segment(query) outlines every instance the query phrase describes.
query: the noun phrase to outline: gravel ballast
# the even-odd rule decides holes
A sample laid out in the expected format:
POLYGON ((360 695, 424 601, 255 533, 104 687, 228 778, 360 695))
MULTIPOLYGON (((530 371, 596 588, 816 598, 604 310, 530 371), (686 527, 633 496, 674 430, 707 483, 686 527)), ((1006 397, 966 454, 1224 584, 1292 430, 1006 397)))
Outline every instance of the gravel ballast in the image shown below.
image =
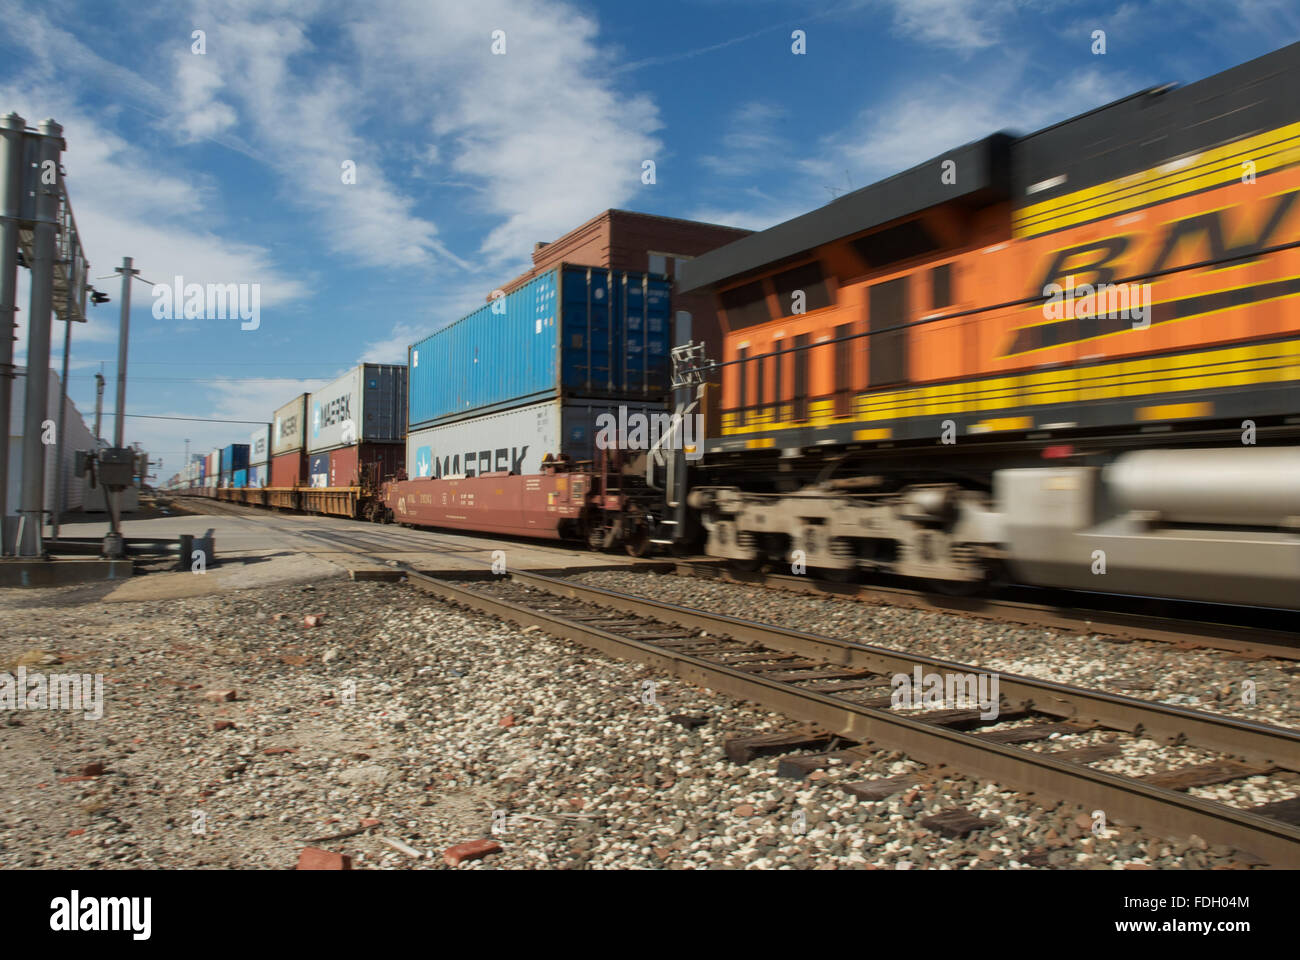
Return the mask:
POLYGON ((945 770, 881 802, 857 801, 840 784, 925 770, 902 754, 877 752, 798 781, 776 777, 777 756, 737 766, 722 751, 727 736, 788 728, 782 717, 562 641, 450 607, 406 585, 323 581, 176 600, 105 603, 91 591, 54 594, 0 590, 0 671, 22 662, 32 670, 104 674, 104 718, 51 710, 6 712, 0 732, 0 868, 291 868, 308 846, 351 856, 356 868, 448 869, 442 851, 466 841, 495 839, 502 849, 454 868, 597 868, 939 869, 1053 867, 1099 869, 1248 866, 1252 859, 1194 837, 1170 840, 1114 823, 1098 837, 1088 810, 1070 804, 1050 805, 945 770), (954 840, 940 835, 921 821, 956 806, 989 820, 990 826, 954 840), (691 730, 669 718, 679 714, 705 720, 691 730))
POLYGON ((1261 659, 1215 649, 1188 650, 1157 641, 1128 641, 1102 636, 1069 634, 1043 627, 1026 626, 843 599, 808 596, 796 592, 665 574, 616 571, 578 574, 571 578, 598 587, 763 623, 957 661, 986 669, 1073 685, 1286 727, 1300 727, 1300 661, 1261 659), (1246 680, 1254 683, 1254 703, 1242 702, 1246 680))

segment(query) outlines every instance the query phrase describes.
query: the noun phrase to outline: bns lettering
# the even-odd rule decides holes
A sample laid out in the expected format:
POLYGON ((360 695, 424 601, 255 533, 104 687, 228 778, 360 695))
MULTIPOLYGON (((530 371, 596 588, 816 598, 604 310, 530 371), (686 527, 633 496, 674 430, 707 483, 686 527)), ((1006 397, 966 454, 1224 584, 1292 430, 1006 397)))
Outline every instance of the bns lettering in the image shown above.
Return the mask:
MULTIPOLYGON (((1225 227, 1224 217, 1234 208, 1204 212, 1168 224, 1149 264, 1133 263, 1130 253, 1139 234, 1126 234, 1097 239, 1053 252, 1045 268, 1028 293, 1032 297, 1046 296, 1044 291, 1056 285, 1069 294, 1075 281, 1097 287, 1139 280, 1172 268, 1198 263, 1230 260, 1234 263, 1246 262, 1250 255, 1275 243, 1288 216, 1296 209, 1297 190, 1268 198, 1253 234, 1238 212, 1225 227), (1238 236, 1240 242, 1229 244, 1228 235, 1238 236)), ((1041 323, 1016 330, 1004 356, 1073 343, 1131 329, 1128 318, 1087 316, 1041 323)), ((1151 304, 1148 322, 1152 325, 1289 294, 1294 281, 1278 280, 1216 294, 1205 294, 1151 304)))

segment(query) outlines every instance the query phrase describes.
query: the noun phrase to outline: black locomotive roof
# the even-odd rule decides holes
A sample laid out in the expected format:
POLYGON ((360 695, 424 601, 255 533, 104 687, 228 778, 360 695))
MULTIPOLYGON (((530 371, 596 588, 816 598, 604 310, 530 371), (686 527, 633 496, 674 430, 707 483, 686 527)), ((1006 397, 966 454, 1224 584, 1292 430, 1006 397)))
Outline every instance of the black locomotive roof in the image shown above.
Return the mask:
POLYGON ((961 202, 973 206, 1011 197, 1016 204, 1037 203, 1226 142, 1300 120, 1300 97, 1294 93, 1300 74, 1300 42, 1183 87, 1168 85, 1144 90, 1017 139, 1002 132, 955 149, 891 177, 848 194, 813 211, 739 240, 678 266, 677 286, 681 293, 704 288, 796 256, 818 246, 942 203, 961 202), (956 161, 956 184, 944 184, 940 176, 944 160, 956 161))
POLYGON ((850 192, 826 205, 761 232, 757 232, 678 266, 677 286, 680 293, 698 289, 804 252, 817 246, 928 207, 957 200, 977 207, 1009 196, 1008 150, 1012 137, 999 133, 960 147, 872 185, 850 192), (943 162, 949 160, 955 161, 955 183, 944 183, 943 162))

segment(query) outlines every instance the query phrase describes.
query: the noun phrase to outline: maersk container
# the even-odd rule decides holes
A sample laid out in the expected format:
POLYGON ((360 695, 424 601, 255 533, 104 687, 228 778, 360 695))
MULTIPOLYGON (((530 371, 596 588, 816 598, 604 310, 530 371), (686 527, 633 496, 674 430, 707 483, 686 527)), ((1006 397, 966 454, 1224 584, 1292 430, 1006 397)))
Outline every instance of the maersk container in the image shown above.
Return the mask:
POLYGON ((249 466, 251 467, 268 463, 271 455, 271 426, 267 425, 258 428, 249 437, 249 466))
POLYGON ((324 452, 353 444, 374 442, 389 443, 403 441, 406 431, 407 369, 404 365, 366 364, 357 366, 330 384, 311 394, 308 401, 309 414, 308 453, 324 452))
MULTIPOLYGON (((663 423, 652 424, 648 418, 656 414, 666 417, 667 409, 665 404, 620 403, 616 401, 549 401, 413 431, 407 437, 407 470, 410 477, 476 476, 483 473, 504 471, 522 475, 539 474, 544 456, 565 454, 575 461, 594 461, 597 451, 596 437, 602 426, 620 424, 635 426, 634 416, 644 417, 647 442, 652 425, 663 429, 663 423), (598 419, 607 413, 611 420, 598 419)), ((635 436, 632 430, 626 428, 625 434, 635 436)))
POLYGON ((668 281, 654 274, 564 265, 543 274, 505 296, 411 346, 408 357, 410 382, 409 429, 415 429, 473 414, 483 414, 550 399, 615 398, 638 402, 656 402, 665 399, 669 388, 670 310, 668 281))
POLYGON ((306 413, 308 396, 305 392, 275 411, 273 416, 271 453, 273 457, 288 453, 305 451, 306 429, 306 413))
POLYGON ((308 472, 309 486, 325 488, 329 486, 329 473, 330 455, 326 453, 310 455, 308 472))
POLYGON ((222 449, 221 454, 220 469, 223 474, 232 475, 237 470, 247 470, 249 454, 249 444, 232 444, 222 449))

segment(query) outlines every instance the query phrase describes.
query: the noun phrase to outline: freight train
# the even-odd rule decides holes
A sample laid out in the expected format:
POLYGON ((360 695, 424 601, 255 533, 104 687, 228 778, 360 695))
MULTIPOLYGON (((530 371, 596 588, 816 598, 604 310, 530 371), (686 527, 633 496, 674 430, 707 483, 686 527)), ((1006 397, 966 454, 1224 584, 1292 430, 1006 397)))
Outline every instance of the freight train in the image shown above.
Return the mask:
MULTIPOLYGON (((423 526, 583 541, 596 548, 703 550, 745 568, 781 563, 845 580, 874 573, 916 578, 951 592, 981 590, 991 581, 1285 608, 1300 607, 1300 102, 1299 43, 1184 88, 1156 87, 1023 137, 1000 133, 963 146, 764 232, 701 237, 690 255, 666 258, 644 245, 645 267, 676 260, 673 274, 547 260, 469 316, 409 348, 404 465, 326 511, 423 526), (619 430, 613 445, 597 442, 598 419, 619 414, 668 420, 649 445, 619 430)), ((285 505, 318 510, 308 484, 294 484, 285 505)))

